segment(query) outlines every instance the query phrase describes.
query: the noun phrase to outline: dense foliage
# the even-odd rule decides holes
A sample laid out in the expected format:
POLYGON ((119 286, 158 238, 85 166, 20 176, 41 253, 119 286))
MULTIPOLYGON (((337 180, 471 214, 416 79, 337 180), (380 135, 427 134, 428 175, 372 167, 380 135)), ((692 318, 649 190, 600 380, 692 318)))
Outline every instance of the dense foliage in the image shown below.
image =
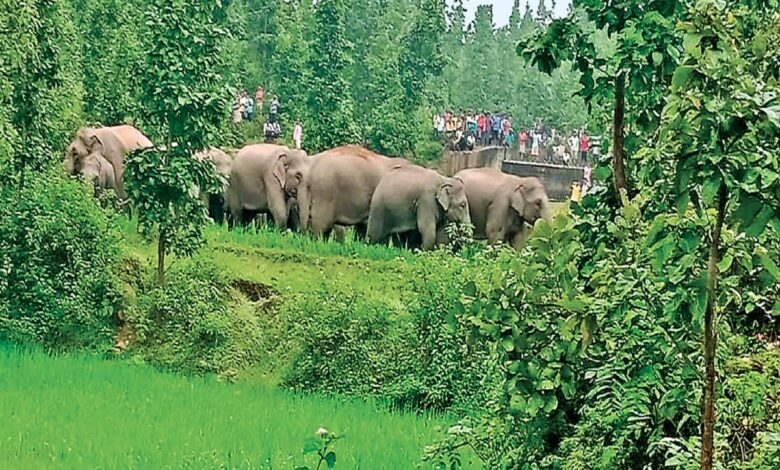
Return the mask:
POLYGON ((0 336, 18 341, 37 342, 53 347, 105 346, 110 342, 118 322, 116 311, 123 303, 114 271, 120 256, 118 231, 106 213, 97 205, 90 190, 61 176, 48 173, 32 180, 19 192, 7 187, 0 190, 0 336))

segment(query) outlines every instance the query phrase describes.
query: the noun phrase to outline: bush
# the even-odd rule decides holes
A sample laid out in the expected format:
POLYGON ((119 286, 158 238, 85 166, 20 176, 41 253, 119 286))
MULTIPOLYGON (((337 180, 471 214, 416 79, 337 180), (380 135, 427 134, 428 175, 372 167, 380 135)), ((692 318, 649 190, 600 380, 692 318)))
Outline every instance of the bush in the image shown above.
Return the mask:
POLYGON ((49 347, 79 347, 107 345, 110 341, 116 325, 116 315, 121 298, 115 273, 120 256, 118 231, 106 213, 98 207, 88 187, 55 174, 43 174, 29 180, 22 191, 7 186, 0 188, 0 337, 15 341, 37 341, 49 347))
POLYGON ((131 308, 127 319, 128 325, 137 336, 133 352, 157 366, 182 372, 217 373, 231 377, 254 361, 261 335, 257 311, 249 305, 241 304, 222 272, 210 261, 196 258, 192 260, 179 260, 180 265, 175 265, 167 275, 165 284, 159 285, 154 281, 150 273, 146 273, 147 279, 141 287, 136 305, 131 308))
POLYGON ((484 407, 488 392, 496 387, 485 383, 499 380, 498 364, 482 343, 468 340, 465 326, 458 324, 451 310, 460 294, 459 285, 467 276, 468 262, 444 252, 421 255, 412 265, 410 294, 403 309, 372 299, 332 281, 325 281, 318 289, 286 299, 280 312, 276 330, 280 349, 294 350, 282 378, 282 385, 295 391, 333 393, 362 397, 373 397, 385 400, 395 407, 418 410, 445 410, 472 411, 484 407))
POLYGON ((288 369, 283 374, 282 385, 293 390, 311 392, 335 393, 363 397, 380 396, 387 383, 392 381, 404 364, 396 359, 404 350, 403 335, 397 334, 397 313, 388 312, 386 305, 373 301, 350 289, 324 283, 320 288, 309 293, 301 294, 285 302, 281 315, 288 326, 280 330, 291 337, 296 351, 288 369))

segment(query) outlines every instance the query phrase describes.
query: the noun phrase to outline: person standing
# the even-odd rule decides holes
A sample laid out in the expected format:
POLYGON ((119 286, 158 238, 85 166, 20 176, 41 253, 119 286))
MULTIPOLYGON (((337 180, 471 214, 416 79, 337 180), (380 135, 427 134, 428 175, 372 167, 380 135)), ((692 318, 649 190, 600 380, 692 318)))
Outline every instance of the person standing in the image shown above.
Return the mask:
POLYGON ((572 157, 576 159, 580 156, 579 149, 579 139, 576 131, 573 131, 572 134, 568 140, 569 150, 572 157))
POLYGON ((501 123, 502 119, 498 112, 494 112, 494 113, 491 119, 491 132, 492 130, 491 139, 491 145, 498 145, 500 142, 500 137, 501 123))
POLYGON ((300 122, 296 122, 293 132, 293 139, 296 149, 300 150, 302 147, 303 128, 300 122))
POLYGON ((274 95, 274 96, 269 105, 269 116, 271 120, 275 122, 278 119, 279 101, 278 96, 274 95))
POLYGON ((436 131, 438 140, 439 139, 441 139, 444 133, 445 129, 445 115, 443 114, 439 114, 438 116, 439 118, 437 124, 436 131))
POLYGON ((256 90, 255 99, 256 111, 258 114, 262 114, 264 109, 264 102, 265 92, 263 86, 258 86, 256 90))
POLYGON ((245 95, 245 113, 247 122, 252 122, 254 119, 255 110, 254 112, 254 104, 253 100, 251 96, 245 95))
POLYGON ((532 136, 532 143, 531 154, 533 157, 537 157, 536 159, 538 160, 539 155, 541 138, 541 134, 535 131, 533 131, 532 136))
POLYGON ((520 133, 518 137, 519 145, 519 153, 524 157, 527 153, 527 145, 529 137, 528 133, 524 128, 520 133))
POLYGON ((477 118, 477 136, 479 141, 481 145, 485 145, 486 123, 486 117, 484 112, 480 112, 477 118))
POLYGON ((433 116, 432 121, 432 125, 433 133, 432 131, 433 138, 438 138, 438 133, 439 123, 441 119, 441 115, 439 113, 435 113, 433 116))
POLYGON ((507 137, 512 126, 511 127, 511 122, 509 119, 508 115, 504 115, 501 122, 501 133, 502 143, 504 140, 505 142, 507 137))
POLYGON ((581 158, 583 162, 587 162, 587 159, 589 147, 589 139, 584 129, 581 134, 579 145, 581 154, 581 158))
POLYGON ((238 124, 242 123, 244 111, 242 103, 242 98, 240 92, 236 97, 232 107, 233 115, 233 124, 238 124))

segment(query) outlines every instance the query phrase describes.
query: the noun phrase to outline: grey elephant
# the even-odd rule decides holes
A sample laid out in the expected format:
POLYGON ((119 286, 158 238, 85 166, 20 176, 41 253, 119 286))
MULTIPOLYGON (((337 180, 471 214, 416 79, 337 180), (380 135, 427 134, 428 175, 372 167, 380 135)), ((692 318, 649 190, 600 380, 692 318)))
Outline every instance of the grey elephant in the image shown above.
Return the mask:
POLYGON ((195 154, 194 158, 201 161, 208 160, 212 162, 217 176, 222 183, 222 189, 219 193, 213 194, 202 193, 200 197, 208 209, 210 217, 216 222, 222 222, 224 219, 224 210, 226 203, 226 195, 228 190, 233 158, 221 149, 215 147, 211 147, 195 154))
POLYGON ((371 199, 370 214, 368 222, 368 240, 373 243, 383 243, 390 235, 417 231, 421 237, 422 249, 431 250, 438 239, 442 239, 445 225, 450 222, 470 223, 469 207, 463 181, 456 177, 451 178, 445 177, 432 170, 413 165, 393 169, 382 178, 371 199))
POLYGON ((102 189, 114 189, 121 200, 126 196, 123 184, 124 162, 125 155, 134 150, 151 147, 153 143, 137 129, 128 125, 121 126, 94 128, 85 127, 78 130, 74 139, 67 150, 64 162, 65 171, 71 175, 81 174, 102 189))
POLYGON ((287 229, 294 200, 299 185, 309 164, 309 159, 304 151, 292 150, 285 146, 269 144, 253 144, 243 148, 237 153, 232 165, 226 203, 234 222, 243 223, 247 222, 260 212, 270 214, 275 226, 282 230, 287 229))
POLYGON ((328 236, 335 226, 357 226, 358 232, 368 221, 371 199, 376 188, 383 176, 392 169, 399 166, 411 165, 407 160, 382 156, 362 147, 349 145, 329 150, 314 156, 298 193, 298 201, 301 228, 312 233, 315 237, 328 236))
POLYGON ((475 238, 486 239, 492 244, 506 242, 518 249, 522 247, 529 231, 536 221, 541 218, 549 221, 551 217, 550 204, 544 186, 537 177, 520 177, 507 174, 492 168, 465 169, 454 176, 462 180, 465 186, 475 238))

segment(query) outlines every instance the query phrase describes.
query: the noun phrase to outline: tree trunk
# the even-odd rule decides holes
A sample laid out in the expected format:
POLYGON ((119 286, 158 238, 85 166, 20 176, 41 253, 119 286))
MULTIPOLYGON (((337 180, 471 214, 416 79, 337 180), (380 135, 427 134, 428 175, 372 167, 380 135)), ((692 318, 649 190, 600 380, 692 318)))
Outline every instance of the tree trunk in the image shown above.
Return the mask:
POLYGON ((618 202, 620 205, 620 194, 621 190, 626 188, 626 178, 624 162, 625 158, 624 137, 625 96, 625 76, 623 72, 619 72, 616 78, 615 87, 615 103, 613 119, 613 174, 615 189, 618 196, 618 202))
POLYGON ((715 381, 716 375, 715 362, 717 339, 716 319, 715 315, 717 287, 718 264, 720 256, 719 249, 722 227, 724 222, 727 196, 727 187, 721 182, 718 195, 718 208, 714 230, 712 234, 709 256, 707 286, 707 298, 704 322, 704 350, 705 378, 703 394, 703 419, 701 465, 702 470, 711 470, 713 466, 714 442, 715 408, 715 381))
POLYGON ((164 284, 165 266, 165 254, 167 246, 167 232, 161 228, 159 232, 158 244, 157 257, 157 272, 158 284, 160 285, 164 284))

